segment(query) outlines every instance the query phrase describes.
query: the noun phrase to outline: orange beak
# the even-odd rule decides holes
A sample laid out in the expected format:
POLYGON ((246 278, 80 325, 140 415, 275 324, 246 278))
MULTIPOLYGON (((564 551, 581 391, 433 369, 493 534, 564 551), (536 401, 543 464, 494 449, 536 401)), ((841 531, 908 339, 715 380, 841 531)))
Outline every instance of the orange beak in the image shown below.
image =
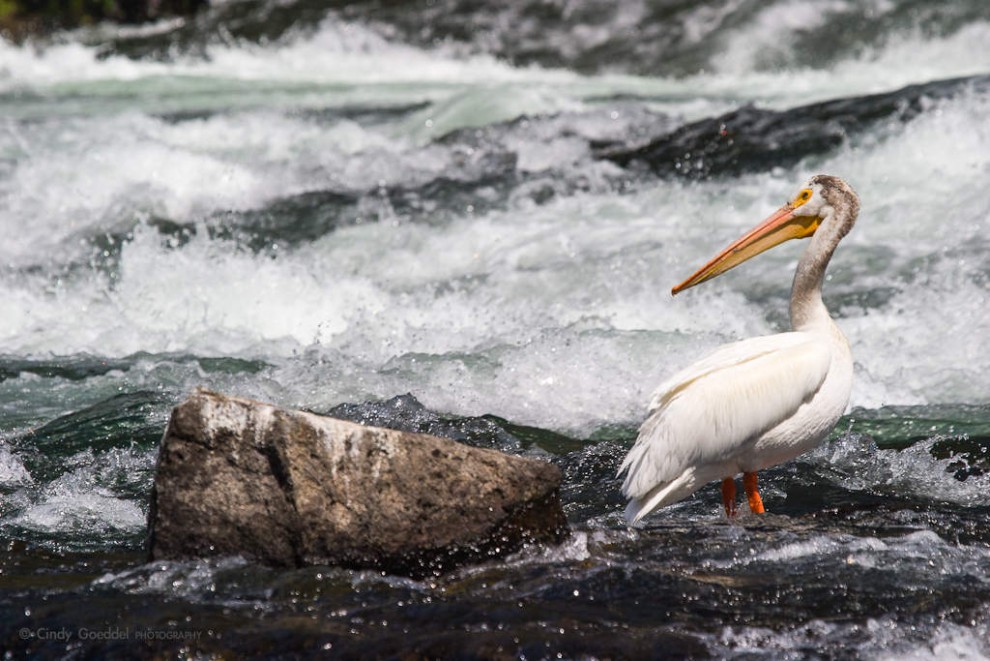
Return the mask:
POLYGON ((755 228, 731 244, 682 283, 671 289, 673 295, 717 276, 775 246, 792 239, 809 237, 816 231, 821 219, 816 216, 794 216, 797 207, 792 202, 783 206, 755 228))

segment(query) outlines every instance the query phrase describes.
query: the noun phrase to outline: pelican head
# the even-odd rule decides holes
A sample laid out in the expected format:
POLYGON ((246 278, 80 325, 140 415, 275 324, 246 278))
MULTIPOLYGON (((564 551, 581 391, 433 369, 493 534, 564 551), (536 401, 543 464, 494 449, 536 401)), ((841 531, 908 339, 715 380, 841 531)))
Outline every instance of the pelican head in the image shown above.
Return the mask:
POLYGON ((828 175, 816 175, 807 181, 794 197, 755 228, 731 244, 682 283, 672 288, 672 295, 713 278, 773 247, 791 239, 807 238, 818 233, 828 238, 820 253, 827 259, 843 236, 852 228, 859 210, 859 198, 850 186, 840 178, 828 175))

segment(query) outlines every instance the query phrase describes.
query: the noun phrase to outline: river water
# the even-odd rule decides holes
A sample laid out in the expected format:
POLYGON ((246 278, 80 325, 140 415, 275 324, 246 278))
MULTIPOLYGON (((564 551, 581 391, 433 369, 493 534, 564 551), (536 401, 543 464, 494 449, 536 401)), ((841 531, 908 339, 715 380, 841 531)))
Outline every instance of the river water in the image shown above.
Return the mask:
POLYGON ((989 658, 990 650, 990 121, 990 8, 983 2, 734 0, 682 3, 512 3, 506 8, 454 0, 378 5, 245 0, 218 4, 196 20, 133 28, 95 27, 20 46, 0 40, 0 536, 0 646, 12 657, 268 655, 283 656, 521 658, 989 658), (146 515, 157 447, 171 408, 197 385, 290 406, 440 434, 557 462, 566 474, 562 495, 573 535, 559 548, 527 548, 510 558, 423 581, 322 567, 278 572, 235 559, 145 563, 146 515), (856 374, 850 410, 825 446, 762 477, 768 516, 725 521, 716 484, 632 529, 625 527, 615 470, 633 440, 653 388, 666 376, 724 341, 784 330, 791 274, 802 246, 795 241, 674 300, 668 290, 820 172, 843 176, 862 196, 862 216, 832 261, 824 298, 853 346, 856 374), (716 141, 721 128, 746 149, 716 141))

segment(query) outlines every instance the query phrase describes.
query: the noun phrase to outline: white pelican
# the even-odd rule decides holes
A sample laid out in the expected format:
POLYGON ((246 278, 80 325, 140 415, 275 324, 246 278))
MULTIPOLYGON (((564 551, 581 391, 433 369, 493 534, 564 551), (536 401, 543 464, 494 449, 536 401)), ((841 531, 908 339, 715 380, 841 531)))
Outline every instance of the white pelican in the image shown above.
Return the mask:
POLYGON ((734 477, 741 472, 750 508, 755 513, 765 512, 757 487, 757 471, 792 459, 816 446, 824 439, 845 410, 851 393, 853 363, 848 341, 830 317, 821 297, 822 280, 833 251, 853 226, 859 211, 859 197, 842 179, 820 174, 809 180, 795 197, 754 229, 733 243, 672 291, 672 295, 721 274, 756 255, 790 239, 812 237, 799 262, 793 281, 790 305, 791 332, 748 339, 719 347, 714 353, 674 375, 655 391, 639 436, 620 467, 619 475, 626 474, 622 489, 629 501, 625 518, 634 524, 655 509, 685 498, 709 482, 721 478, 723 503, 728 517, 736 514, 734 477))

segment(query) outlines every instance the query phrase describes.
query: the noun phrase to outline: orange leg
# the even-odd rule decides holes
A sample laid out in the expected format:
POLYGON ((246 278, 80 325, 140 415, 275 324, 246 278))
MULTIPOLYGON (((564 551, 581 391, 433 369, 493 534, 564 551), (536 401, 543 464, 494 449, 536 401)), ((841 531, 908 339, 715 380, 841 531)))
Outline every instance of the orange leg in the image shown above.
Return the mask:
POLYGON ((757 472, 744 473, 743 478, 743 483, 751 511, 757 514, 761 514, 765 512, 762 500, 757 488, 757 472))
POLYGON ((736 487, 733 477, 727 477, 722 482, 722 495, 723 503, 727 516, 731 518, 737 514, 736 497, 736 487))

